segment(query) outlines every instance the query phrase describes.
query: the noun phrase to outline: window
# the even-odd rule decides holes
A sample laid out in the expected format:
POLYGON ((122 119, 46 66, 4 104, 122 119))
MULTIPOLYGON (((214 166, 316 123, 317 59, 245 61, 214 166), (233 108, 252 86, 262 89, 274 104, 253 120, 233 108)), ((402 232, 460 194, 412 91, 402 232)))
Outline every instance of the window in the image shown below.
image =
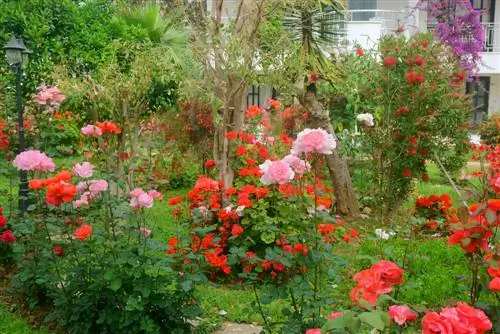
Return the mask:
POLYGON ((466 87, 466 91, 468 94, 472 94, 472 110, 471 121, 473 128, 479 125, 487 118, 488 112, 489 93, 490 85, 490 77, 477 77, 472 81, 467 83, 466 87))
POLYGON ((260 104, 260 87, 258 86, 254 86, 249 87, 248 91, 247 100, 247 106, 253 105, 254 104, 259 106, 260 104))
POLYGON ((352 21, 368 21, 375 16, 375 12, 373 10, 377 9, 377 0, 348 0, 348 6, 349 10, 353 10, 356 11, 352 13, 352 21))

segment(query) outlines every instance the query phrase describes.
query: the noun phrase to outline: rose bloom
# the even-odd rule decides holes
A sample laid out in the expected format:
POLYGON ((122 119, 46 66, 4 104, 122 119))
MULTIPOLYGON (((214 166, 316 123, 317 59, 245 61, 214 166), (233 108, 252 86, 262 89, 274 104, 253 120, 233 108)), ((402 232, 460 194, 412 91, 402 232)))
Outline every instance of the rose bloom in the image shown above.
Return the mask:
POLYGON ((216 166, 216 164, 215 160, 207 160, 205 164, 205 168, 210 169, 216 166))
POLYGON ((80 164, 75 164, 73 167, 73 172, 74 172, 79 176, 83 178, 87 178, 92 177, 93 173, 94 165, 93 165, 88 162, 84 162, 80 164))
POLYGON ((31 171, 40 171, 45 172, 50 171, 54 171, 55 165, 51 159, 46 154, 41 152, 37 150, 31 150, 22 152, 16 156, 12 163, 18 170, 31 171))
POLYGON ((332 313, 328 315, 328 319, 330 319, 330 320, 338 318, 343 317, 343 312, 334 312, 336 313, 332 313))
POLYGON ((403 282, 402 276, 404 272, 404 270, 400 268, 394 263, 390 261, 382 260, 372 266, 373 270, 378 271, 383 279, 388 281, 394 284, 399 284, 403 282))
POLYGON ((284 161, 290 165, 295 173, 299 176, 302 176, 303 174, 311 169, 311 165, 307 162, 301 159, 294 155, 291 155, 291 154, 284 157, 283 160, 284 161))
POLYGON ((150 236, 152 232, 150 229, 143 227, 142 226, 139 230, 139 232, 145 236, 146 238, 150 236))
POLYGON ((44 184, 44 180, 38 179, 33 179, 29 181, 29 188, 33 190, 38 190, 43 188, 45 183, 44 184))
POLYGON ((360 122, 364 123, 366 126, 373 127, 374 125, 374 119, 372 114, 368 113, 365 113, 357 115, 356 119, 360 122))
POLYGON ((75 230, 74 235, 74 237, 82 241, 91 236, 92 232, 92 226, 86 224, 75 230))
POLYGON ((297 138, 293 145, 291 152, 294 155, 298 155, 302 153, 312 153, 331 154, 336 147, 336 141, 333 135, 322 129, 309 129, 307 128, 298 134, 297 138))
POLYGON ((9 229, 9 230, 4 231, 1 236, 2 241, 5 243, 11 243, 15 241, 16 239, 15 235, 14 235, 12 230, 9 229))
POLYGON ((139 207, 150 208, 153 206, 153 198, 146 193, 141 193, 137 198, 137 203, 139 207))
POLYGON ((108 185, 107 181, 100 179, 102 180, 94 180, 90 181, 90 184, 89 189, 92 195, 97 195, 102 192, 107 190, 108 189, 108 185))
POLYGON ((465 322, 464 319, 469 323, 469 327, 475 328, 477 334, 482 334, 492 329, 492 323, 483 311, 479 309, 473 307, 463 302, 459 302, 456 307, 457 313, 460 319, 460 322, 465 322))
POLYGON ((103 132, 102 131, 99 127, 92 125, 86 125, 85 127, 81 128, 81 131, 85 136, 92 137, 102 136, 103 132))
POLYGON ((309 329, 304 333, 307 334, 321 334, 322 332, 320 328, 315 328, 317 329, 309 329))
POLYGON ((280 184, 284 184, 293 179, 295 175, 289 164, 282 160, 274 161, 267 160, 258 167, 263 174, 260 180, 265 185, 269 185, 275 183, 280 184))
POLYGON ((153 199, 157 199, 161 200, 163 199, 163 195, 161 193, 154 189, 152 189, 148 191, 148 195, 152 197, 153 199))
POLYGON ((488 285, 489 289, 496 292, 500 291, 500 277, 496 277, 490 281, 488 285))
POLYGON ((454 334, 453 328, 449 320, 442 316, 434 312, 430 312, 425 315, 422 320, 422 334, 454 334))
POLYGON ((391 318, 391 319, 397 323, 401 326, 403 326, 407 321, 411 321, 416 320, 417 316, 416 314, 412 312, 408 306, 404 305, 403 306, 391 305, 393 306, 389 307, 388 314, 391 318))

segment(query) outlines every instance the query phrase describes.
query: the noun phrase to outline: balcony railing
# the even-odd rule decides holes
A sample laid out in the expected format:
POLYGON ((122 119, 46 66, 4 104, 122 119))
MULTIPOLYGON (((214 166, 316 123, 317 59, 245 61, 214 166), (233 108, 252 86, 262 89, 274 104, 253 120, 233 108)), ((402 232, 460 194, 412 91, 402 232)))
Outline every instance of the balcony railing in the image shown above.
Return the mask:
MULTIPOLYGON (((482 23, 484 30, 484 39, 483 52, 500 52, 500 23, 484 22, 482 23)), ((429 31, 433 31, 435 27, 435 24, 428 24, 427 29, 429 31)))
POLYGON ((415 23, 416 22, 415 17, 411 15, 406 11, 380 10, 374 9, 372 10, 348 10, 332 15, 332 24, 336 25, 341 32, 346 32, 348 22, 349 23, 376 22, 381 24, 381 35, 391 34, 397 31, 402 27, 406 29, 410 27, 416 28, 415 23))

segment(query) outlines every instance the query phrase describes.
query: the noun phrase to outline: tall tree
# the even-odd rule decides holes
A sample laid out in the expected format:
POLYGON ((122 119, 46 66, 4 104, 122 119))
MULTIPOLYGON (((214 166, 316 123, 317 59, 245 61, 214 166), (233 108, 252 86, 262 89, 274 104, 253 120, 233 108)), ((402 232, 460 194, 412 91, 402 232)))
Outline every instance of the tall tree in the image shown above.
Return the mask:
MULTIPOLYGON (((325 55, 327 49, 337 43, 340 36, 338 27, 332 24, 334 17, 343 9, 341 2, 333 0, 323 0, 319 1, 309 0, 290 0, 288 14, 284 20, 284 24, 292 38, 296 39, 301 46, 297 55, 305 60, 305 69, 310 72, 315 72, 325 79, 331 75, 332 69, 330 61, 325 55)), ((346 160, 335 151, 332 155, 325 156, 336 198, 337 210, 343 214, 355 216, 359 215, 359 210, 346 160)), ((297 79, 297 96, 299 103, 310 113, 309 126, 322 128, 333 134, 329 111, 324 107, 318 99, 315 80, 309 80, 302 76, 297 79)))
POLYGON ((213 92, 212 100, 217 107, 216 120, 216 127, 213 151, 218 168, 220 180, 223 180, 226 187, 230 187, 233 183, 234 175, 232 164, 234 157, 231 148, 231 142, 227 140, 226 134, 231 131, 240 131, 243 126, 248 84, 257 73, 259 29, 266 18, 266 8, 278 0, 239 0, 235 1, 213 0, 211 9, 207 11, 205 1, 197 0, 198 15, 192 15, 192 26, 195 32, 193 36, 193 45, 198 55, 198 59, 203 65, 203 80, 196 81, 197 91, 205 89, 205 98, 213 92))

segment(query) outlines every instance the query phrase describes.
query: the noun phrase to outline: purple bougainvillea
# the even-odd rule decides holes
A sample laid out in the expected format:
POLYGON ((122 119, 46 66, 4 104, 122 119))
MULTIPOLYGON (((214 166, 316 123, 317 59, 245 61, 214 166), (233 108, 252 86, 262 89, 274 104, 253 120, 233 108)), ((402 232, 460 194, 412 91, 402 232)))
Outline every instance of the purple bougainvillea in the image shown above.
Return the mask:
POLYGON ((484 29, 480 21, 481 11, 474 8, 469 0, 447 0, 443 1, 433 0, 420 0, 416 8, 424 10, 437 21, 435 28, 435 34, 437 38, 450 46, 456 56, 460 59, 461 67, 471 76, 475 74, 479 67, 481 59, 480 54, 483 50, 484 40, 485 36, 484 29))

